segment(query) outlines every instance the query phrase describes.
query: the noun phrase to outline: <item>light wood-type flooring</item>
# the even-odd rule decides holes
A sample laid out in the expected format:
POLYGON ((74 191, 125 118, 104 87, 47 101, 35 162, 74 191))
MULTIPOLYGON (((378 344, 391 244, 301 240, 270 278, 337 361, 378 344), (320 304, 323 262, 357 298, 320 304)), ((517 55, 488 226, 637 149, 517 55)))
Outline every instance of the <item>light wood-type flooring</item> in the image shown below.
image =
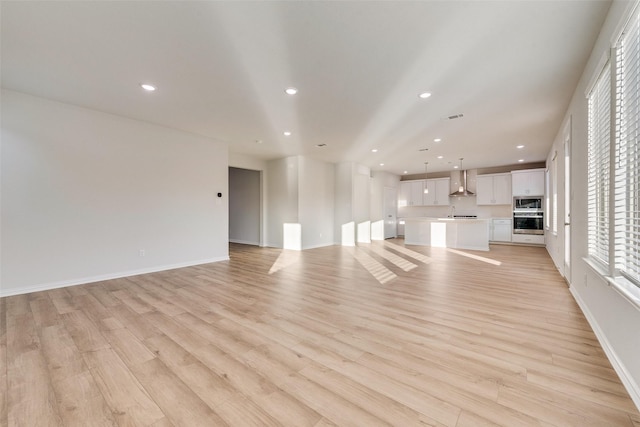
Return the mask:
POLYGON ((0 299, 0 426, 268 426, 275 425, 308 426, 551 426, 640 426, 640 416, 544 248, 493 245, 488 253, 406 246, 401 239, 349 247, 335 246, 296 252, 231 244, 229 261, 0 299))

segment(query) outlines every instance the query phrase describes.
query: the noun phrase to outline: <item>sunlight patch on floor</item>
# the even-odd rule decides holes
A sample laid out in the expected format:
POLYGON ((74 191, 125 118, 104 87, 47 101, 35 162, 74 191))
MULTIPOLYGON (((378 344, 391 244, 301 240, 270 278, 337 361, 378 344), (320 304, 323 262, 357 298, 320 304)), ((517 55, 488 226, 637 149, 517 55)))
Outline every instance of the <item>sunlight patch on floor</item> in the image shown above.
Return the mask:
POLYGON ((352 253, 354 257, 376 280, 382 284, 384 284, 396 278, 398 276, 390 270, 372 257, 361 249, 355 247, 352 253))
POLYGON ((503 263, 502 262, 481 256, 464 252, 454 249, 448 248, 447 251, 450 252, 463 256, 494 265, 499 266, 503 263))
POLYGON ((272 274, 289 266, 297 263, 301 256, 301 252, 297 250, 290 250, 284 249, 280 254, 274 263, 269 270, 269 274, 272 274))
POLYGON ((393 252, 389 250, 384 249, 381 245, 374 243, 367 247, 373 252, 374 252, 400 268, 404 271, 409 271, 417 267, 417 265, 397 255, 393 252))
POLYGON ((385 241, 384 243, 385 247, 388 247, 394 250, 410 257, 426 264, 433 262, 431 258, 425 255, 412 250, 400 245, 393 243, 385 241))

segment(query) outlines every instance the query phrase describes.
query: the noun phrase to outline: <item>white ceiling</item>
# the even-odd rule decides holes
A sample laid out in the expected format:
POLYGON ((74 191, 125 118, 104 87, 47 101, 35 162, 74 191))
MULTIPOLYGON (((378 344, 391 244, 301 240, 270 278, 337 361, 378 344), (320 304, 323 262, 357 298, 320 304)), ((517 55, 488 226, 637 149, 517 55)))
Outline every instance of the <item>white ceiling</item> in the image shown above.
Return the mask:
POLYGON ((430 172, 449 170, 464 156, 464 168, 490 167, 545 159, 609 7, 610 1, 568 1, 256 2, 95 2, 1 2, 1 74, 3 87, 208 136, 228 143, 231 151, 269 159, 302 154, 333 162, 354 161, 398 174, 423 172, 427 160, 430 172), (155 93, 145 93, 138 84, 149 81, 159 87, 155 93), (292 97, 283 92, 287 86, 295 86, 300 92, 292 97), (425 101, 417 97, 424 90, 434 94, 425 101), (462 119, 446 120, 445 116, 463 113, 462 119))

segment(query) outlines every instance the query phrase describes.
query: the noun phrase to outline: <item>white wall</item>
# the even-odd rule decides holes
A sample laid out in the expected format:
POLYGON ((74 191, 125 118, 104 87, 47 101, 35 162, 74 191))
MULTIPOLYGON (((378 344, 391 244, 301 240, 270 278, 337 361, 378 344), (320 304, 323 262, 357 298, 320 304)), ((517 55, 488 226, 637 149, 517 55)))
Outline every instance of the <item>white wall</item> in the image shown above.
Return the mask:
POLYGON ((260 206, 261 202, 261 172, 258 171, 229 167, 229 241, 231 242, 255 245, 260 245, 261 239, 260 229, 261 219, 261 210, 260 206))
POLYGON ((283 224, 288 223, 299 223, 298 208, 298 161, 297 157, 289 157, 270 161, 267 164, 267 201, 266 205, 267 219, 267 235, 266 246, 281 248, 283 247, 283 224))
POLYGON ((298 156, 299 174, 298 202, 299 220, 302 227, 302 249, 306 249, 324 246, 332 245, 334 241, 334 204, 335 170, 334 164, 313 159, 308 157, 298 156))
POLYGON ((336 165, 335 198, 336 202, 335 211, 335 234, 336 244, 354 245, 356 241, 363 242, 370 242, 370 212, 371 172, 368 167, 352 162, 344 162, 336 165), (354 227, 349 226, 353 223, 354 227), (352 230, 354 234, 351 236, 352 230))
MULTIPOLYGON (((586 91, 590 82, 603 64, 602 60, 608 52, 612 41, 619 30, 630 3, 622 1, 614 1, 566 114, 564 123, 571 122, 572 146, 571 178, 572 188, 571 215, 572 230, 571 237, 571 268, 569 273, 571 277, 571 290, 587 317, 609 357, 636 404, 640 406, 640 311, 610 286, 592 269, 582 259, 587 256, 587 112, 586 91)), ((564 212, 564 154, 563 145, 564 125, 559 130, 558 134, 550 151, 549 162, 553 152, 557 151, 559 161, 558 167, 559 183, 558 187, 559 213, 559 226, 561 226, 564 212)), ((547 235, 547 248, 557 266, 563 265, 564 247, 565 243, 563 233, 559 232, 557 236, 547 235)))
POLYGON ((7 295, 180 266, 228 259, 227 149, 225 145, 206 138, 158 126, 2 89, 1 228, 1 293, 7 295))
POLYGON ((353 180, 352 196, 353 206, 353 217, 357 224, 370 220, 370 189, 371 173, 370 169, 365 166, 357 164, 353 164, 352 168, 353 180))
POLYGON ((298 223, 301 227, 301 237, 300 248, 306 249, 330 245, 334 243, 334 207, 335 173, 334 164, 328 163, 303 156, 294 156, 270 161, 267 166, 268 179, 267 192, 267 202, 268 246, 283 248, 283 224, 288 223, 298 223))
POLYGON ((353 185, 353 163, 340 163, 335 165, 335 185, 334 240, 335 244, 341 244, 355 245, 355 228, 348 228, 354 232, 350 231, 348 236, 343 236, 343 229, 346 224, 354 221, 353 212, 353 203, 352 199, 353 185))
POLYGON ((228 162, 230 167, 252 170, 265 171, 267 167, 267 161, 248 155, 238 153, 228 152, 228 162))

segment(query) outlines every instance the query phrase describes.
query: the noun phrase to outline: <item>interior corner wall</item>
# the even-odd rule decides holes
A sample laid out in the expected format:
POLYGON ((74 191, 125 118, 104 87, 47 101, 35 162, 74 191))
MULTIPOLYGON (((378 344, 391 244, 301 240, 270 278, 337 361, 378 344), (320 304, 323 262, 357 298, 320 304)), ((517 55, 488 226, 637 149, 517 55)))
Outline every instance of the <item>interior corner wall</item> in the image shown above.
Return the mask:
MULTIPOLYGON (((334 244, 342 244, 342 231, 344 225, 354 221, 353 212, 353 203, 352 199, 353 189, 353 164, 349 162, 335 164, 335 198, 334 221, 334 244)), ((355 241, 355 227, 353 239, 349 239, 355 241)))
POLYGON ((267 235, 266 246, 281 248, 283 247, 283 227, 285 223, 299 223, 298 208, 298 157, 288 157, 269 161, 267 164, 267 201, 266 205, 267 219, 267 235))
POLYGON ((261 183, 260 171, 229 167, 229 242, 253 245, 260 245, 261 199, 260 189, 261 183))
POLYGON ((370 216, 371 176, 371 172, 369 168, 365 166, 357 164, 353 164, 353 192, 352 196, 353 204, 353 213, 356 224, 362 223, 371 220, 370 216))
MULTIPOLYGON (((595 332, 601 344, 637 406, 640 408, 640 336, 637 329, 640 324, 640 310, 628 301, 610 285, 594 270, 583 259, 588 256, 588 216, 587 199, 588 165, 588 108, 586 94, 589 84, 599 72, 610 49, 612 42, 625 21, 634 2, 614 0, 607 17, 573 96, 561 127, 550 151, 549 161, 554 151, 558 151, 558 185, 559 217, 563 218, 564 210, 564 163, 563 138, 565 126, 570 119, 572 144, 571 149, 571 226, 570 289, 595 332)), ((547 240, 547 248, 557 266, 563 262, 565 241, 560 226, 563 222, 558 220, 559 234, 547 240)))
POLYGON ((385 219, 384 204, 384 192, 385 187, 397 189, 399 187, 400 177, 397 175, 392 174, 388 172, 378 171, 374 171, 371 176, 370 207, 370 218, 372 222, 383 220, 385 219))
POLYGON ((0 293, 9 295, 189 265, 228 259, 228 154, 226 145, 203 137, 163 127, 3 89, 2 93, 1 222, 2 231, 0 293))
POLYGON ((298 157, 299 165, 298 212, 302 230, 302 249, 307 249, 332 245, 334 241, 334 200, 335 178, 335 165, 303 156, 298 157))
MULTIPOLYGON (((355 244, 356 238, 355 232, 358 228, 358 224, 361 224, 360 229, 364 230, 365 223, 370 222, 371 172, 368 167, 352 162, 343 162, 335 166, 336 175, 335 189, 335 236, 336 244, 355 244), (346 238, 342 237, 343 230, 350 232, 354 231, 353 240, 350 235, 346 238), (346 226, 353 222, 353 227, 346 226)), ((368 232, 367 235, 357 237, 357 240, 367 242, 371 240, 368 232)))

